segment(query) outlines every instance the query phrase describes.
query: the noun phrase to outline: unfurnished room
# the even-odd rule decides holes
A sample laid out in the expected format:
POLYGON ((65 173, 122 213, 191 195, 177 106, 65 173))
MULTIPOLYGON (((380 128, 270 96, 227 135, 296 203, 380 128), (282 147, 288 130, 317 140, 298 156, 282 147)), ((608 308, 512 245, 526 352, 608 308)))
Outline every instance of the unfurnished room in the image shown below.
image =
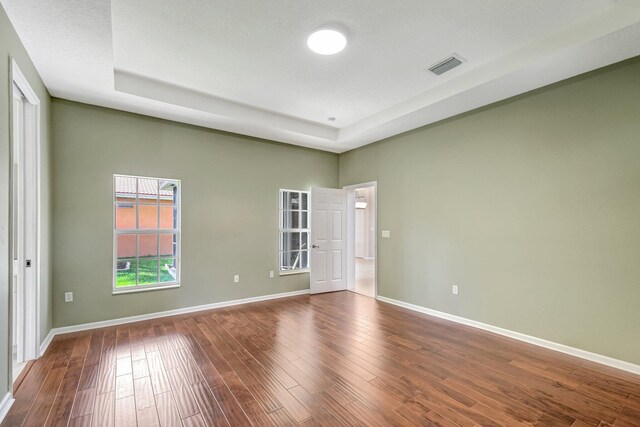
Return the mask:
POLYGON ((0 427, 79 426, 443 426, 640 427, 640 0, 0 0, 0 427))

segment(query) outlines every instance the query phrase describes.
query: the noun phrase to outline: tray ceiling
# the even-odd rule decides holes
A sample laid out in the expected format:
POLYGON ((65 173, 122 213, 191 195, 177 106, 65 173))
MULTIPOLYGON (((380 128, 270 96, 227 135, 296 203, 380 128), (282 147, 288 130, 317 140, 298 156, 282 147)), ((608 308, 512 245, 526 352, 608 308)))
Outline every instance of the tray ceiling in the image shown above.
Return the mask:
POLYGON ((359 1, 325 0, 307 1, 135 0, 0 0, 53 96, 335 152, 341 152, 640 54, 640 2, 629 0, 447 0, 359 1), (326 22, 338 22, 348 29, 349 42, 345 50, 334 56, 317 55, 306 47, 306 38, 313 29, 326 22), (455 53, 466 60, 460 66, 438 77, 426 69, 455 53))

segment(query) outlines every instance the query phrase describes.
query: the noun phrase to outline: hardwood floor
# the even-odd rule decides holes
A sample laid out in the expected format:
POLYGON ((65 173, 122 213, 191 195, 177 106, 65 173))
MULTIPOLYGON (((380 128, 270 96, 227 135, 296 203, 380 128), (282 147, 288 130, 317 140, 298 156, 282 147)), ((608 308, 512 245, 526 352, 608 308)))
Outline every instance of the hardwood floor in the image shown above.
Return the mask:
POLYGON ((489 333, 412 312, 348 292, 312 296, 302 296, 226 308, 55 337, 44 356, 35 362, 16 391, 16 401, 1 426, 28 425, 117 426, 202 426, 209 425, 238 426, 394 426, 507 426, 528 425, 551 426, 640 426, 640 377, 489 333))

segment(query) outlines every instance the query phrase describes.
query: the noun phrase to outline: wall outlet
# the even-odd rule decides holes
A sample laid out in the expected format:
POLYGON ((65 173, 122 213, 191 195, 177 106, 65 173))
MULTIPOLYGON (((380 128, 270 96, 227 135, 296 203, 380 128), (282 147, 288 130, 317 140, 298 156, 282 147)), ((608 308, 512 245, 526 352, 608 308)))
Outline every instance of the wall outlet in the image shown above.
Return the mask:
POLYGON ((73 292, 65 292, 65 301, 66 303, 73 302, 73 292))
POLYGON ((239 283, 240 279, 239 280, 239 275, 234 275, 234 283, 239 283))
POLYGON ((385 238, 390 238, 390 231, 388 230, 382 230, 382 237, 385 238))
POLYGON ((458 295, 459 293, 458 285, 453 285, 452 288, 452 294, 454 295, 458 295))
POLYGON ((273 278, 275 277, 275 273, 274 271, 270 271, 269 274, 269 278, 273 278))

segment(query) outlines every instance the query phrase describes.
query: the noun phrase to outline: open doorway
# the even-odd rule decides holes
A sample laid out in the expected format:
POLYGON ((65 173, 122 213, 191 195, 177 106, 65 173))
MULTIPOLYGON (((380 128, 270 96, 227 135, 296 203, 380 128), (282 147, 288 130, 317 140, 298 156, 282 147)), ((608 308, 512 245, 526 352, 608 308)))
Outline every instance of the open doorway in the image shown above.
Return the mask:
POLYGON ((39 99, 20 70, 16 63, 12 60, 11 149, 11 246, 11 339, 12 349, 11 354, 12 380, 15 381, 28 361, 38 357, 39 323, 39 225, 40 221, 39 208, 39 117, 39 99))
POLYGON ((348 267, 349 273, 348 290, 373 298, 377 295, 376 264, 376 215, 377 211, 376 188, 376 182, 362 184, 345 187, 348 192, 348 228, 349 232, 348 257, 348 267))

